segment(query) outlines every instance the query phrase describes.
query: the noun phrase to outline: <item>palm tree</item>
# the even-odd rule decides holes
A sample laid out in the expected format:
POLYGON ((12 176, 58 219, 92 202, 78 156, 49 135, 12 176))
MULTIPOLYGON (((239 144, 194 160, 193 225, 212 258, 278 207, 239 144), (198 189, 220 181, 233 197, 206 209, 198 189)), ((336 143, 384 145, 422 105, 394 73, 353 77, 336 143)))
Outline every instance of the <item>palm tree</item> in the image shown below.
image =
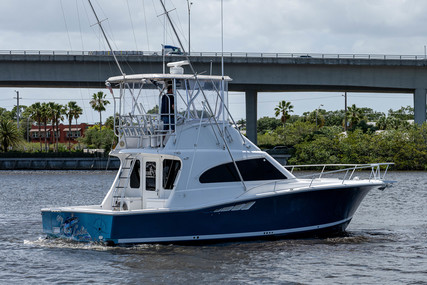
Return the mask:
POLYGON ((50 116, 52 124, 53 133, 55 144, 55 150, 57 153, 58 149, 58 145, 59 133, 58 135, 59 124, 60 120, 63 120, 64 108, 64 106, 53 102, 49 102, 48 104, 50 108, 50 116))
POLYGON ((0 145, 3 151, 7 153, 9 146, 15 146, 19 144, 22 139, 21 133, 19 131, 15 122, 12 121, 3 117, 0 117, 0 145))
POLYGON ((83 109, 79 106, 77 104, 74 110, 74 117, 76 120, 76 126, 78 125, 77 120, 83 112, 83 109))
MULTIPOLYGON (((75 109, 74 107, 74 111, 73 113, 75 114, 73 114, 76 121, 76 127, 78 126, 78 122, 77 121, 80 116, 81 114, 82 116, 83 110, 80 106, 76 105, 75 109)), ((78 144, 80 150, 80 141, 78 141, 78 144)))
POLYGON ((41 130, 41 122, 43 118, 42 109, 42 105, 39 103, 41 102, 36 102, 29 107, 29 111, 28 109, 31 119, 32 119, 38 123, 38 134, 40 145, 40 151, 42 151, 42 147, 41 130))
POLYGON ((43 102, 41 105, 42 113, 42 119, 44 126, 44 135, 45 151, 48 151, 47 138, 48 136, 47 125, 51 117, 51 113, 52 111, 50 105, 47 103, 43 102))
POLYGON ((243 119, 238 120, 236 123, 237 127, 238 125, 239 130, 244 130, 246 127, 246 120, 242 118, 243 119))
POLYGON ((290 118, 290 114, 289 113, 293 112, 293 104, 292 106, 290 102, 287 102, 284 100, 278 103, 280 104, 274 109, 275 111, 275 115, 276 117, 280 115, 281 115, 281 120, 283 124, 284 127, 287 119, 288 120, 290 118))
POLYGON ((346 115, 347 119, 347 123, 348 121, 350 125, 349 127, 351 128, 357 125, 360 121, 364 119, 364 117, 361 109, 355 106, 357 105, 354 104, 350 107, 348 107, 346 115))
POLYGON ((82 108, 78 106, 76 102, 74 101, 70 101, 65 107, 65 113, 67 118, 69 122, 69 130, 68 135, 69 147, 67 148, 71 149, 71 134, 72 119, 75 118, 76 120, 76 128, 77 126, 77 120, 82 113, 82 108))
POLYGON ((100 119, 100 130, 102 126, 102 121, 101 112, 106 110, 105 106, 111 103, 107 100, 104 98, 108 95, 105 94, 101 91, 97 92, 99 93, 95 93, 92 95, 92 99, 90 102, 91 107, 96 111, 100 112, 99 113, 100 119))

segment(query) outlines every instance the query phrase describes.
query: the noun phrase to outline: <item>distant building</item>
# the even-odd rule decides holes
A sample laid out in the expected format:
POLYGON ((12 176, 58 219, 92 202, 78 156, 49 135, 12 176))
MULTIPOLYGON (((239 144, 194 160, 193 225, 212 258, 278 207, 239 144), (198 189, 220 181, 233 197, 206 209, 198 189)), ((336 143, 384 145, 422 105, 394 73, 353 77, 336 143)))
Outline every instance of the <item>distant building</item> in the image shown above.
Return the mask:
MULTIPOLYGON (((77 143, 77 138, 84 137, 84 132, 90 127, 94 124, 91 124, 82 123, 78 125, 71 125, 71 131, 68 124, 64 124, 60 123, 58 127, 57 135, 59 143, 68 143, 70 138, 71 143, 73 144, 77 143)), ((32 125, 30 132, 30 142, 40 142, 39 136, 41 136, 43 143, 45 138, 45 129, 43 125, 42 125, 40 130, 40 134, 39 133, 39 127, 36 125, 32 125)), ((54 129, 52 125, 46 125, 46 133, 47 143, 51 144, 55 143, 54 134, 54 129)))

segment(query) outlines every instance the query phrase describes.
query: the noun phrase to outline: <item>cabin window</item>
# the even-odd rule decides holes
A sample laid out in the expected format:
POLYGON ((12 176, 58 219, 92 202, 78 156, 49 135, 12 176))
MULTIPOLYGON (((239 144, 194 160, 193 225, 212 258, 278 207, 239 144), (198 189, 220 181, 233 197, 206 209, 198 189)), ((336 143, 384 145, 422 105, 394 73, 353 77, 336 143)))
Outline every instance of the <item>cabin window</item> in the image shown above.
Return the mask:
POLYGON ((156 162, 146 162, 146 182, 145 186, 146 186, 145 190, 150 191, 155 191, 156 189, 156 162))
POLYGON ((130 187, 133 188, 140 188, 140 162, 139 160, 135 160, 135 164, 131 173, 130 180, 130 187))
MULTIPOLYGON (((287 177, 274 166, 265 158, 258 158, 256 159, 251 159, 247 160, 235 161, 238 167, 244 181, 274 180, 287 179, 287 177)), ((206 171, 200 176, 199 181, 203 183, 236 182, 240 181, 238 173, 235 167, 233 161, 228 163, 219 165, 212 168, 206 171)))
POLYGON ((163 159, 163 189, 164 189, 168 190, 173 189, 176 178, 180 169, 181 165, 180 161, 178 160, 165 159, 164 161, 163 159))

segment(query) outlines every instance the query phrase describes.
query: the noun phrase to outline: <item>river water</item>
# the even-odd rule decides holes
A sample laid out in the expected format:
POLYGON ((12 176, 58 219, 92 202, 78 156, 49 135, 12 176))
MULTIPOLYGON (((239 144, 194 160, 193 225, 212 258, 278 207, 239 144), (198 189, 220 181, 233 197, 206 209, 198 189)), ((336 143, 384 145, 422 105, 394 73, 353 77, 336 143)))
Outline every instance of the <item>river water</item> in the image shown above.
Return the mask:
POLYGON ((316 239, 293 239, 273 241, 239 242, 199 246, 157 245, 143 245, 131 247, 109 247, 52 240, 46 240, 43 235, 40 211, 42 207, 93 204, 100 204, 114 178, 115 172, 74 171, 1 171, 0 179, 0 284, 7 284, 207 284, 257 284, 261 283, 272 284, 294 283, 301 284, 427 284, 427 172, 389 172, 387 179, 398 181, 394 186, 383 191, 374 190, 369 193, 356 213, 345 235, 339 237, 316 239))

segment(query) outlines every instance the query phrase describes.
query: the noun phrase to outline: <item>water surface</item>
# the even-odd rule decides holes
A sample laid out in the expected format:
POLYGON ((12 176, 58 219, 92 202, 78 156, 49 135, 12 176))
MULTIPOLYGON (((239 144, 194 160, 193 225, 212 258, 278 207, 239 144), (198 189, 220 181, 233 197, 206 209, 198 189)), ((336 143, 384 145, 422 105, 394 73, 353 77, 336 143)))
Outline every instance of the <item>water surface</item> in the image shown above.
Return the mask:
POLYGON ((368 194, 348 227, 347 234, 339 237, 316 239, 291 239, 274 241, 225 243, 205 246, 145 245, 129 247, 105 247, 100 245, 75 243, 56 240, 46 240, 42 232, 40 209, 44 207, 93 204, 100 204, 113 181, 116 172, 73 171, 1 171, 0 179, 0 283, 15 284, 80 284, 84 283, 107 284, 181 284, 196 283, 267 284, 292 283, 315 284, 347 284, 351 283, 366 284, 423 284, 427 283, 427 172, 388 172, 388 179, 400 181, 384 191, 374 190, 368 194))

